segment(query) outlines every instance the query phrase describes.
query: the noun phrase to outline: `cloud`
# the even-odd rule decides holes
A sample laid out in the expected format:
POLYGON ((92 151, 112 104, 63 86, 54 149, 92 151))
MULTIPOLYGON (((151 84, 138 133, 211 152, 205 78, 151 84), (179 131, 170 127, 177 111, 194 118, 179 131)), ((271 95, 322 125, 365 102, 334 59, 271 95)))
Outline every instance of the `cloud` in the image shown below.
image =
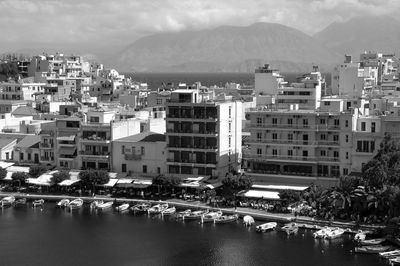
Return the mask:
POLYGON ((0 0, 0 22, 2 26, 0 32, 5 43, 12 43, 13 47, 24 45, 24 40, 43 43, 62 43, 66 44, 91 43, 97 45, 121 47, 144 35, 154 33, 187 30, 197 30, 216 27, 222 25, 232 25, 245 26, 259 21, 279 23, 296 28, 310 34, 317 32, 334 21, 343 21, 355 16, 364 15, 391 15, 400 10, 400 1, 396 0, 250 0, 243 1, 231 0, 138 0, 5 0, 0 0))

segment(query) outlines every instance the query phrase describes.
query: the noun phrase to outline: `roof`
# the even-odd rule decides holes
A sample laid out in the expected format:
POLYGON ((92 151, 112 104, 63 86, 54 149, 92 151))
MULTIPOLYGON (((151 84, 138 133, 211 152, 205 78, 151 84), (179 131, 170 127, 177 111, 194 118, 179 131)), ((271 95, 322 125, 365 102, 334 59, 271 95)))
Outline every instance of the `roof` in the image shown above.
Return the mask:
POLYGON ((13 142, 17 140, 18 139, 0 139, 0 149, 1 149, 7 146, 13 142))
POLYGON ((17 143, 15 147, 20 148, 30 148, 34 146, 40 142, 40 136, 36 135, 27 135, 29 136, 25 136, 21 141, 17 143))
POLYGON ((279 194, 279 192, 271 191, 262 191, 254 190, 250 190, 243 194, 244 197, 255 198, 272 199, 280 199, 279 194))
POLYGON ((161 142, 166 141, 166 138, 164 134, 161 134, 153 132, 143 132, 138 134, 129 136, 115 140, 117 142, 161 142))
POLYGON ((15 115, 24 116, 29 116, 36 115, 39 113, 35 109, 29 106, 18 106, 12 113, 12 115, 17 116, 15 115))

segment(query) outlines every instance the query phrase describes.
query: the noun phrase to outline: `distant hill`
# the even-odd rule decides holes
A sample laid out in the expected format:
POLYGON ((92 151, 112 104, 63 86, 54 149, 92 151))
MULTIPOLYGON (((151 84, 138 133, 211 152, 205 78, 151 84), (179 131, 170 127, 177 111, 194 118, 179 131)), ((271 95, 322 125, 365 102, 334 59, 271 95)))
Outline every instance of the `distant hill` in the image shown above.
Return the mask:
POLYGON ((312 64, 331 65, 340 61, 341 56, 332 52, 312 37, 292 28, 283 25, 270 23, 258 23, 245 27, 224 26, 209 30, 157 34, 141 38, 113 57, 106 65, 114 66, 121 71, 152 71, 167 72, 171 71, 222 72, 250 72, 254 71, 254 67, 269 63, 283 72, 304 71, 310 71, 312 64))
POLYGON ((374 51, 386 53, 393 53, 400 54, 400 22, 393 18, 385 16, 368 16, 364 17, 357 17, 342 23, 337 22, 333 23, 323 30, 313 36, 328 47, 340 54, 351 54, 357 57, 361 53, 365 51, 374 51))

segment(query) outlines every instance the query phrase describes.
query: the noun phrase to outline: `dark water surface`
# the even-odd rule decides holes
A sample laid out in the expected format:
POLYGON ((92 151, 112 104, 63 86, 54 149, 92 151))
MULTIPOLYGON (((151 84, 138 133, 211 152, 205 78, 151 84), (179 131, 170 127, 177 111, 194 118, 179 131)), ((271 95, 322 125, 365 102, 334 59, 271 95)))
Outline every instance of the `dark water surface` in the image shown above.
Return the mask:
POLYGON ((158 216, 120 214, 110 210, 102 212, 91 211, 88 206, 72 212, 57 209, 54 204, 46 203, 43 210, 29 207, 0 209, 0 265, 342 265, 384 265, 376 255, 356 255, 351 252, 354 246, 349 236, 331 241, 313 239, 311 231, 300 230, 296 236, 287 237, 285 233, 277 231, 261 234, 255 232, 254 228, 244 228, 241 223, 218 225, 211 224, 201 225, 197 221, 184 222, 158 216))

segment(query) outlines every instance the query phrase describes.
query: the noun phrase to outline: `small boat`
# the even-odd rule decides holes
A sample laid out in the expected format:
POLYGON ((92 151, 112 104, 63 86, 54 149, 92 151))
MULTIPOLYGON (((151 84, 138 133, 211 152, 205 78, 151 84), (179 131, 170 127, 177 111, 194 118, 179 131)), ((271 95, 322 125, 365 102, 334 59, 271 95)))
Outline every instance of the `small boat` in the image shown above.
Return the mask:
POLYGON ((287 224, 282 227, 281 226, 281 230, 285 232, 289 235, 297 233, 299 228, 296 223, 291 223, 287 224))
POLYGON ((17 199, 13 196, 6 196, 8 197, 4 197, 0 202, 2 203, 0 205, 3 206, 11 206, 16 200, 17 199))
POLYGON ((115 209, 119 212, 123 212, 129 210, 130 205, 128 204, 130 203, 126 203, 122 204, 116 207, 115 209))
POLYGON ((344 229, 340 228, 335 228, 333 229, 329 232, 326 233, 325 238, 328 239, 334 239, 339 237, 343 235, 344 233, 344 229))
POLYGON ((393 258, 399 256, 400 256, 400 249, 397 249, 397 250, 382 252, 379 253, 379 256, 386 259, 393 258))
POLYGON ((97 209, 98 206, 104 203, 104 201, 102 200, 93 200, 95 201, 91 202, 90 207, 92 209, 97 209))
POLYGON ((134 212, 135 213, 143 212, 147 212, 147 211, 151 206, 151 204, 149 203, 140 203, 135 205, 131 207, 130 206, 130 210, 134 212))
POLYGON ((166 203, 162 203, 164 204, 158 204, 153 206, 147 210, 148 214, 159 214, 163 211, 167 209, 168 209, 168 204, 166 203))
POLYGON ((164 210, 161 211, 161 214, 164 215, 171 215, 175 213, 176 212, 176 208, 175 207, 171 207, 169 208, 168 208, 164 210))
POLYGON ((358 253, 363 253, 376 254, 378 253, 387 251, 393 247, 389 246, 373 245, 375 246, 367 246, 359 247, 355 247, 355 252, 358 253))
POLYGON ((41 207, 43 206, 45 201, 42 199, 37 199, 39 200, 34 200, 32 203, 32 207, 41 207))
POLYGON ((393 265, 400 265, 400 256, 396 256, 398 257, 390 258, 389 261, 392 266, 393 265))
POLYGON ((111 208, 113 204, 113 201, 107 201, 109 202, 105 202, 103 203, 98 205, 97 208, 97 209, 104 210, 111 208))
POLYGON ((276 228, 277 224, 276 222, 270 222, 266 223, 256 226, 256 231, 259 232, 266 232, 272 230, 276 228))
POLYGON ((177 213, 176 218, 178 219, 182 218, 186 215, 189 215, 191 213, 191 209, 188 209, 177 213))
POLYGON ((239 216, 238 214, 235 214, 231 215, 223 215, 215 219, 214 222, 216 224, 221 224, 234 222, 238 220, 239 216))
POLYGON ((377 239, 364 240, 360 241, 360 243, 362 246, 379 245, 383 243, 383 242, 387 240, 384 238, 375 238, 377 239))
POLYGON ((70 202, 70 200, 68 199, 64 199, 60 200, 57 204, 57 208, 58 207, 62 208, 68 206, 70 202))
POLYGON ((362 230, 360 230, 355 234, 354 239, 354 241, 363 241, 367 238, 366 237, 367 232, 362 230))
POLYGON ((203 216, 204 215, 210 212, 208 211, 210 210, 200 210, 198 211, 193 211, 188 214, 183 216, 183 220, 200 220, 203 216))
POLYGON ((325 238, 325 237, 332 229, 333 228, 325 227, 313 233, 313 237, 316 238, 325 238))
POLYGON ((203 215, 201 219, 202 224, 203 223, 214 222, 215 220, 216 219, 222 216, 223 215, 222 211, 218 210, 220 211, 212 212, 211 212, 204 214, 203 215))
POLYGON ((76 199, 70 202, 68 206, 70 210, 77 209, 81 208, 83 205, 83 200, 79 198, 77 199, 76 199))
POLYGON ((247 215, 243 217, 243 224, 246 226, 252 226, 255 222, 254 218, 251 216, 247 215))
POLYGON ((27 199, 25 198, 20 198, 15 200, 13 204, 15 208, 16 207, 22 205, 26 205, 27 201, 27 199))

